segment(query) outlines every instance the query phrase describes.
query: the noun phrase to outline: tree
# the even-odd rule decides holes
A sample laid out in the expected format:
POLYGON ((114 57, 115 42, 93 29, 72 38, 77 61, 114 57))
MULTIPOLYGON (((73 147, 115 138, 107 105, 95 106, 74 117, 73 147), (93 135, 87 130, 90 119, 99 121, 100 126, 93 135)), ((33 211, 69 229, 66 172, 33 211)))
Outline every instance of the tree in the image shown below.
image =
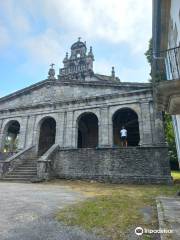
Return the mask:
POLYGON ((152 38, 149 40, 149 44, 148 49, 145 53, 145 55, 147 59, 147 60, 151 67, 153 60, 153 51, 152 38))
POLYGON ((145 55, 149 64, 150 64, 151 69, 150 73, 151 79, 148 80, 155 85, 157 83, 158 83, 163 80, 166 80, 166 74, 164 70, 165 69, 165 65, 163 64, 165 64, 163 59, 158 59, 156 63, 156 68, 157 68, 152 77, 152 72, 153 56, 153 44, 152 37, 149 41, 149 43, 147 51, 146 50, 145 55))

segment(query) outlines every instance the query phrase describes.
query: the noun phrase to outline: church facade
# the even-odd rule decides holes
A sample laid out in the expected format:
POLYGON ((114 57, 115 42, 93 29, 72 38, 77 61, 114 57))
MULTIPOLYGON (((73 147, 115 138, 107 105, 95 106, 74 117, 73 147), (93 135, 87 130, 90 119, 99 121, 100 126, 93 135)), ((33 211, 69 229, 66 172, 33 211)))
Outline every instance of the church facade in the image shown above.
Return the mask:
POLYGON ((71 46, 70 56, 66 55, 63 61, 64 67, 60 69, 56 79, 53 63, 49 70, 47 79, 11 94, 0 99, 0 147, 1 151, 0 168, 0 177, 7 180, 48 179, 52 177, 74 179, 93 179, 98 181, 148 183, 170 183, 171 181, 167 148, 164 137, 162 115, 155 110, 151 85, 150 83, 134 83, 122 82, 115 75, 114 67, 109 76, 94 73, 93 68, 94 57, 92 47, 87 51, 86 43, 79 40, 71 46), (128 133, 128 147, 123 149, 119 132, 124 125, 128 133))

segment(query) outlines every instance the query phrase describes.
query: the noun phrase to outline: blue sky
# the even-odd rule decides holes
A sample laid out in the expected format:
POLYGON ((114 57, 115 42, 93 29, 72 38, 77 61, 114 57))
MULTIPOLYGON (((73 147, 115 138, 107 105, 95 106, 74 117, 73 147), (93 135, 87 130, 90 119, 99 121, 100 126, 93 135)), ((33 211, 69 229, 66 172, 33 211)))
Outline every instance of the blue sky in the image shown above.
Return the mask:
POLYGON ((95 72, 103 74, 110 74, 112 66, 115 66, 116 75, 123 81, 138 82, 148 82, 150 69, 144 54, 148 46, 148 42, 151 37, 151 13, 152 11, 151 0, 90 0, 0 0, 0 68, 1 72, 0 77, 0 97, 17 90, 28 86, 39 81, 46 79, 50 63, 55 63, 56 75, 62 66, 62 61, 66 52, 70 50, 70 46, 80 37, 87 43, 87 47, 92 46, 95 58, 94 67, 95 72))

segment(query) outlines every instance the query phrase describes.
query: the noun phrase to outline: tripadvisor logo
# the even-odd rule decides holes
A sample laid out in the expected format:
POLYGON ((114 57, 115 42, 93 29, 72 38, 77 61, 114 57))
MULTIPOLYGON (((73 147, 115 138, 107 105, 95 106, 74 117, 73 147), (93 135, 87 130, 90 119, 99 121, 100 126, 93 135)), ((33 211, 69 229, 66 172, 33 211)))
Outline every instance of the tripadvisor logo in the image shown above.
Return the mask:
POLYGON ((135 232, 136 235, 141 236, 143 233, 143 228, 139 227, 136 227, 135 232))
POLYGON ((160 234, 158 233, 163 234, 169 234, 175 232, 171 229, 153 229, 155 230, 151 229, 148 229, 144 228, 144 229, 141 227, 136 227, 135 232, 136 235, 139 236, 143 235, 143 233, 146 234, 160 234))

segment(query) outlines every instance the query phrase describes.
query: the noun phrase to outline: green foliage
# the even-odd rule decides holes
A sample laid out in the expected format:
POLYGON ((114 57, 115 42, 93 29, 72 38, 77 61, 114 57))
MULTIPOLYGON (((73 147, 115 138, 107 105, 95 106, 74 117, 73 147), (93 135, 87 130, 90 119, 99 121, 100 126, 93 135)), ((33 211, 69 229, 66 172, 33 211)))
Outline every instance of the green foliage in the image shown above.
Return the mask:
MULTIPOLYGON (((161 59, 161 63, 160 60, 158 62, 159 70, 156 71, 153 75, 153 80, 151 79, 148 80, 152 83, 152 80, 155 84, 158 83, 163 80, 166 80, 166 74, 163 69, 162 71, 161 69, 163 65, 164 64, 162 60, 161 59)), ((152 77, 152 72, 153 56, 153 44, 152 37, 149 41, 149 44, 148 49, 145 53, 145 55, 149 64, 150 64, 151 68, 150 76, 152 77)))
MULTIPOLYGON (((150 64, 151 68, 150 76, 152 77, 152 69, 153 55, 153 51, 152 38, 149 40, 149 44, 148 49, 145 53, 145 55, 149 64, 150 64)), ((150 81, 149 82, 153 83, 152 82, 152 78, 148 80, 150 81)))
POLYGON ((166 140, 168 144, 169 152, 170 159, 171 169, 176 170, 178 169, 178 163, 176 147, 175 140, 174 130, 173 127, 171 115, 169 115, 165 113, 164 117, 165 123, 165 134, 166 140))
POLYGON ((145 53, 145 55, 149 64, 152 65, 153 59, 153 51, 152 38, 149 40, 149 44, 148 49, 145 53))

